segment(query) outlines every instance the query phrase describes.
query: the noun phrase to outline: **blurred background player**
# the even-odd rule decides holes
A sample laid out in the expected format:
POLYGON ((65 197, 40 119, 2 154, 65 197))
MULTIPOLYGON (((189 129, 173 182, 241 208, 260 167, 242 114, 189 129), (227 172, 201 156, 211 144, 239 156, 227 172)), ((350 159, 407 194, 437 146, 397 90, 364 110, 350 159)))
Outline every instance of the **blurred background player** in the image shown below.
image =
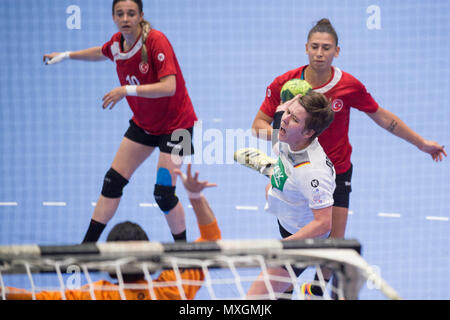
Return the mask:
MULTIPOLYGON (((274 125, 275 130, 279 128, 278 141, 274 147, 279 153, 278 162, 274 165, 270 183, 266 189, 266 195, 267 201, 265 210, 277 216, 280 233, 284 240, 298 240, 310 238, 327 238, 331 230, 332 219, 333 193, 335 189, 335 173, 333 165, 320 145, 317 138, 333 121, 334 115, 329 102, 324 95, 316 92, 311 91, 302 96, 298 95, 278 108, 275 116, 274 125)), ((248 290, 247 297, 251 299, 268 294, 263 272, 248 290)), ((274 280, 270 280, 274 292, 282 293, 294 290, 289 283, 274 280)), ((269 275, 289 278, 289 274, 286 268, 268 268, 269 275)), ((305 269, 293 268, 297 277, 305 269)))
MULTIPOLYGON (((200 232, 200 238, 196 241, 213 241, 221 239, 221 233, 215 216, 202 192, 203 189, 216 186, 206 181, 199 181, 197 172, 193 177, 191 174, 191 165, 188 164, 186 176, 179 170, 175 170, 176 174, 182 176, 182 180, 189 197, 192 206, 196 216, 198 225, 200 232)), ((125 222, 115 225, 108 235, 107 241, 148 241, 149 239, 145 232, 139 225, 129 222, 125 222)), ((147 300, 151 299, 145 278, 143 274, 122 274, 125 284, 132 284, 141 285, 142 287, 138 289, 124 289, 126 300, 147 300)), ((120 300, 121 297, 118 285, 105 280, 101 280, 92 284, 94 287, 94 295, 97 300, 120 300)), ((181 296, 177 285, 164 287, 154 287, 155 296, 157 300, 180 300, 181 296)), ((66 290, 64 293, 67 300, 91 300, 90 286, 86 285, 77 290, 66 290)), ((32 293, 22 289, 7 287, 6 298, 10 300, 31 300, 33 296, 32 293)), ((204 274, 200 267, 196 269, 185 269, 181 270, 181 278, 184 280, 203 281, 204 274)), ((35 294, 37 300, 61 300, 62 296, 61 291, 42 291, 35 294)), ((155 284, 163 282, 173 282, 177 280, 174 270, 165 270, 154 280, 155 284)), ((187 299, 193 299, 201 286, 183 284, 184 293, 187 299)))
POLYGON ((192 138, 194 123, 197 119, 185 83, 181 70, 171 44, 164 34, 152 28, 149 22, 144 19, 142 0, 113 0, 112 17, 119 31, 105 45, 74 52, 44 54, 44 61, 49 65, 68 59, 91 61, 112 60, 116 65, 121 86, 110 91, 103 98, 103 108, 112 108, 125 97, 133 113, 133 117, 111 165, 105 176, 101 194, 96 204, 89 227, 82 242, 94 242, 98 240, 106 225, 114 215, 119 205, 124 188, 137 168, 159 147, 160 152, 157 167, 157 174, 154 195, 157 204, 164 213, 172 234, 175 240, 186 240, 186 230, 184 210, 175 193, 176 177, 172 172, 180 166, 182 157, 193 153, 192 138), (181 138, 172 137, 172 133, 178 129, 185 129, 181 138))
MULTIPOLYGON (((332 65, 334 58, 339 56, 338 36, 334 28, 328 19, 321 19, 309 32, 305 48, 309 60, 309 64, 289 71, 275 78, 273 82, 268 86, 266 96, 252 124, 252 130, 257 136, 270 140, 272 136, 272 124, 277 107, 280 105, 280 90, 286 81, 296 78, 306 80, 316 92, 323 93, 332 102, 332 109, 335 113, 335 119, 329 127, 319 136, 319 141, 325 152, 332 162, 336 170, 336 189, 334 193, 333 222, 330 238, 343 238, 345 234, 351 190, 351 181, 353 166, 351 162, 352 147, 350 143, 348 134, 351 108, 355 108, 365 113, 379 126, 414 145, 420 150, 431 155, 432 159, 440 162, 446 154, 444 147, 436 142, 425 139, 408 127, 404 122, 391 112, 379 106, 369 93, 361 82, 351 75, 332 65)), ((316 293, 320 294, 321 290, 318 287, 316 293)), ((332 276, 328 274, 327 279, 332 276)))

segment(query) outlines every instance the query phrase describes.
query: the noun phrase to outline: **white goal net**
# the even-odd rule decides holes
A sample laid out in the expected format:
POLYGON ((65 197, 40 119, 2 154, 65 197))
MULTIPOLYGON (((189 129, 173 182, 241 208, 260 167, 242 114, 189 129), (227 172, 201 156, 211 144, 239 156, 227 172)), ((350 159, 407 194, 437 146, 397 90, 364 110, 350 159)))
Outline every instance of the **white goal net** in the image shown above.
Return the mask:
POLYGON ((358 241, 329 239, 321 240, 285 241, 267 240, 222 240, 215 242, 181 243, 129 242, 117 242, 63 246, 44 246, 34 245, 0 246, 0 299, 20 298, 25 291, 29 299, 40 299, 43 292, 54 292, 54 296, 48 294, 46 299, 71 299, 75 291, 83 299, 194 299, 199 290, 210 299, 217 300, 238 299, 356 299, 363 284, 369 281, 389 299, 401 299, 398 295, 360 255, 361 247, 358 241), (295 268, 316 268, 319 278, 314 284, 321 287, 324 293, 322 297, 306 296, 301 289, 301 284, 292 269, 295 268), (260 296, 248 296, 248 288, 257 278, 266 284, 267 294, 260 296), (58 284, 49 287, 37 284, 36 278, 43 274, 52 274, 58 284), (14 288, 7 282, 15 275, 23 275, 29 284, 24 288, 14 288), (271 285, 272 280, 288 283, 294 290, 290 293, 276 292, 271 285), (275 279, 267 271, 267 269, 281 267, 288 271, 289 276, 275 279), (85 282, 74 288, 69 282, 74 276, 73 270, 78 270, 83 277, 85 282), (321 267, 332 268, 335 281, 328 283, 324 281, 321 267), (104 278, 112 275, 115 281, 98 283, 95 278, 99 273, 104 278), (113 292, 109 295, 102 295, 99 291, 113 292), (128 277, 135 276, 131 282, 128 277))

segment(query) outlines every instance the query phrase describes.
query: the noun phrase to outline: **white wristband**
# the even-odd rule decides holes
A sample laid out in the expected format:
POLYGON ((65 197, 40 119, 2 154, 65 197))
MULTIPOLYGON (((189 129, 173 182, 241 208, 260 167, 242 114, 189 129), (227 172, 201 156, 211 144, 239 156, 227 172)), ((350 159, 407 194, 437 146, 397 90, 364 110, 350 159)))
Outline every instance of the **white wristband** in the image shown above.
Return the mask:
POLYGON ((135 85, 127 85, 126 88, 126 92, 127 96, 135 96, 139 95, 137 93, 137 86, 135 85))
POLYGON ((191 199, 198 199, 202 197, 204 195, 201 192, 195 193, 190 192, 186 190, 188 195, 188 198, 191 199))
POLYGON ((70 58, 70 55, 71 51, 68 51, 61 53, 56 56, 50 60, 45 63, 48 65, 59 63, 62 61, 70 58))

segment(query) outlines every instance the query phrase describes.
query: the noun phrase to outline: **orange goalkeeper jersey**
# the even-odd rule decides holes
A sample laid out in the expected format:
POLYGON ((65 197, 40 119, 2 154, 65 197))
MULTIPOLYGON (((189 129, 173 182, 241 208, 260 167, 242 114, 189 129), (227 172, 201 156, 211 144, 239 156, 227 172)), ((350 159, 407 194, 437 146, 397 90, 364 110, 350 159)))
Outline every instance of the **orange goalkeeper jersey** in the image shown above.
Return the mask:
MULTIPOLYGON (((179 300, 183 298, 176 283, 176 276, 174 270, 167 270, 162 272, 157 279, 153 280, 151 285, 145 280, 124 284, 127 286, 134 286, 137 288, 127 288, 120 290, 119 286, 108 281, 102 280, 92 283, 92 285, 86 285, 76 290, 64 290, 66 300, 92 300, 92 295, 94 295, 96 300, 149 300, 153 299, 162 300, 179 300), (158 285, 163 284, 163 286, 158 285)), ((192 300, 201 287, 201 283, 204 279, 203 271, 200 269, 185 269, 180 272, 182 280, 199 281, 199 285, 191 284, 183 284, 184 293, 186 298, 192 300)), ((199 225, 201 237, 196 241, 213 241, 221 239, 221 233, 216 220, 208 225, 199 225)), ((8 292, 7 296, 9 300, 29 300, 33 298, 32 293, 25 290, 8 287, 8 292)), ((63 300, 62 291, 42 291, 35 294, 36 300, 63 300)))

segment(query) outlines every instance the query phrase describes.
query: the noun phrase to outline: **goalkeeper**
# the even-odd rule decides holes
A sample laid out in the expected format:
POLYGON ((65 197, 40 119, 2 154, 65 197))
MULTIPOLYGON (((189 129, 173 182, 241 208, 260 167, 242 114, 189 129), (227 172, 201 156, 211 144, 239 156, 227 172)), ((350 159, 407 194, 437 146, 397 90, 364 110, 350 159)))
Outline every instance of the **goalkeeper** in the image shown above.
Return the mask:
MULTIPOLYGON (((191 166, 189 163, 186 175, 179 170, 174 172, 181 177, 197 219, 200 232, 200 238, 196 241, 213 241, 221 239, 221 232, 214 214, 210 207, 208 202, 201 192, 206 188, 217 186, 206 181, 198 181, 198 172, 192 177, 191 170, 191 166)), ((129 222, 123 222, 115 226, 110 232, 106 241, 147 241, 149 240, 145 232, 139 225, 129 222)), ((123 274, 123 279, 126 284, 132 284, 142 287, 138 289, 124 289, 123 291, 127 300, 150 300, 151 298, 146 281, 143 274, 123 274)), ((97 300, 120 300, 121 297, 118 285, 105 280, 101 280, 94 283, 94 295, 97 300)), ((163 287, 154 286, 154 292, 157 300, 180 300, 181 296, 177 285, 163 287)), ((68 290, 64 291, 66 299, 71 300, 91 300, 90 286, 86 285, 77 290, 68 290)), ((33 296, 31 292, 21 289, 6 287, 6 298, 10 300, 31 300, 33 296)), ((204 277, 204 272, 200 269, 184 269, 181 273, 181 279, 186 280, 203 281, 204 277)), ((61 291, 42 291, 35 294, 36 300, 62 300, 62 296, 61 291)), ((173 270, 164 270, 153 283, 173 282, 177 280, 173 270)), ((197 285, 183 285, 184 293, 187 299, 194 299, 197 292, 201 287, 197 285)))

